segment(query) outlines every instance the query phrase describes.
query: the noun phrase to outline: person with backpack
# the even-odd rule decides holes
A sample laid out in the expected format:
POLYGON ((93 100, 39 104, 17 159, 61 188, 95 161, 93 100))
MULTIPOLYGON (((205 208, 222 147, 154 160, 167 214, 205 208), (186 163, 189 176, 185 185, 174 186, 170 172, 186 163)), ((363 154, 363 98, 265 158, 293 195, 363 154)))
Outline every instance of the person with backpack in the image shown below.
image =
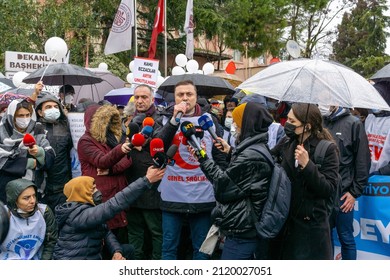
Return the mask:
POLYGON ((252 215, 260 216, 267 198, 273 167, 267 159, 259 150, 258 145, 268 150, 268 128, 273 121, 272 117, 263 105, 253 102, 249 102, 237 106, 233 111, 233 124, 236 128, 237 134, 237 146, 233 150, 223 138, 217 138, 222 142, 214 144, 229 155, 230 162, 226 170, 221 169, 212 159, 206 156, 198 158, 201 169, 213 186, 217 204, 212 213, 213 225, 219 228, 220 233, 226 237, 221 257, 222 260, 243 259, 253 259, 260 240, 256 230, 252 215))
POLYGON ((341 255, 343 260, 356 260, 357 256, 356 244, 353 233, 354 232, 353 221, 355 200, 362 195, 364 187, 368 184, 368 180, 371 161, 367 135, 363 123, 351 114, 350 109, 336 106, 323 107, 324 126, 330 131, 337 143, 339 148, 340 164, 339 172, 342 179, 339 207, 340 209, 335 216, 335 227, 341 246, 341 255))
POLYGON ((288 138, 276 146, 272 151, 275 156, 285 170, 291 182, 291 201, 289 215, 284 227, 276 238, 270 241, 269 254, 268 259, 307 260, 318 260, 333 259, 333 254, 329 221, 328 204, 334 196, 337 189, 339 179, 338 174, 339 162, 337 144, 331 143, 327 149, 321 168, 316 165, 314 158, 316 148, 321 140, 334 141, 329 131, 322 126, 322 116, 317 106, 313 104, 293 103, 287 117, 287 121, 284 126, 288 138))

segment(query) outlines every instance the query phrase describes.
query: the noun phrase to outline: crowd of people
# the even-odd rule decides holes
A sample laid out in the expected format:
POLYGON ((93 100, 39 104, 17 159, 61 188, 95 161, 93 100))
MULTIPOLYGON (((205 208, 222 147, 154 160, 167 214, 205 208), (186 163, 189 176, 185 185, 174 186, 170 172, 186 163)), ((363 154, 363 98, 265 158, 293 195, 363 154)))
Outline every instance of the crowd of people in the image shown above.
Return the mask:
POLYGON ((288 259, 309 260, 334 258, 332 230, 336 232, 340 241, 342 259, 356 259, 356 246, 353 234, 353 217, 355 200, 361 195, 370 175, 390 175, 389 142, 384 143, 381 153, 371 153, 370 147, 377 144, 371 135, 380 135, 386 138, 390 130, 377 129, 390 126, 389 113, 311 104, 281 102, 254 95, 239 99, 229 95, 221 102, 211 103, 200 94, 191 80, 176 83, 173 103, 161 108, 156 107, 152 88, 144 84, 135 87, 133 96, 126 107, 118 109, 114 104, 81 99, 78 105, 73 103, 74 88, 70 85, 62 86, 58 97, 43 91, 42 81, 36 84, 34 93, 30 98, 13 100, 8 106, 0 121, 0 200, 4 203, 9 219, 9 230, 0 244, 0 259, 20 259, 65 260, 72 259, 155 260, 192 259, 196 260, 219 259, 288 259), (256 216, 260 215, 266 201, 273 167, 255 147, 260 145, 267 149, 286 171, 292 186, 291 205, 288 219, 277 237, 269 240, 261 239, 256 232, 252 215, 247 207, 249 202, 256 216), (74 148, 67 116, 71 112, 84 112, 85 132, 74 148), (321 140, 331 141, 320 167, 315 161, 315 150, 321 140), (209 253, 201 248, 211 229, 218 231, 218 241, 209 253), (338 190, 341 184, 338 212, 328 213, 328 202, 338 190), (80 164, 80 174, 72 173, 72 150, 77 152, 77 159, 80 164), (164 146, 156 147, 150 143, 156 138, 160 139, 164 146), (202 129, 201 121, 210 120, 208 130, 202 129), (167 150, 176 145, 175 155, 167 156, 167 150), (164 165, 155 157, 156 153, 164 154, 164 165), (152 129, 146 134, 145 123, 147 118, 152 129))

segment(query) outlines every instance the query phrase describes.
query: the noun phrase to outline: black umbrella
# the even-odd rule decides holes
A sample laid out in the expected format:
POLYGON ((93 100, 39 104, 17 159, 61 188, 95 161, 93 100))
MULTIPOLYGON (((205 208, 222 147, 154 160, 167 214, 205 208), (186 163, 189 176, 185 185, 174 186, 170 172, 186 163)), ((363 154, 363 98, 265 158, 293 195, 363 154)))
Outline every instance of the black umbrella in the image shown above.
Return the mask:
POLYGON ((222 78, 218 77, 200 74, 185 74, 181 75, 175 75, 171 76, 164 81, 159 87, 157 92, 166 100, 172 100, 173 95, 175 86, 178 82, 187 80, 191 80, 194 84, 196 86, 198 95, 205 97, 211 97, 217 95, 229 95, 234 94, 235 90, 231 84, 222 78))
POLYGON ((46 85, 82 85, 93 84, 102 82, 102 79, 97 76, 89 70, 79 66, 71 64, 63 63, 56 64, 50 64, 47 68, 43 67, 33 72, 22 81, 29 84, 34 84, 40 81, 42 76, 42 82, 46 85))

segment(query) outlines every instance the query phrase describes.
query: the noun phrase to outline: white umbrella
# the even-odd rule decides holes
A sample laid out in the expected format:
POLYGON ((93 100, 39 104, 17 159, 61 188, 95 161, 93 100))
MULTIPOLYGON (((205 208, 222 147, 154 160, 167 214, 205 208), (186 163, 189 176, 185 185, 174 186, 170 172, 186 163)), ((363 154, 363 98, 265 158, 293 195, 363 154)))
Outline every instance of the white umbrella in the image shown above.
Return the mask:
POLYGON ((259 72, 239 85, 238 88, 281 101, 299 102, 331 106, 331 105, 349 108, 360 108, 377 109, 390 111, 390 107, 374 87, 363 77, 344 65, 334 62, 322 60, 298 59, 294 60, 276 63, 259 72))

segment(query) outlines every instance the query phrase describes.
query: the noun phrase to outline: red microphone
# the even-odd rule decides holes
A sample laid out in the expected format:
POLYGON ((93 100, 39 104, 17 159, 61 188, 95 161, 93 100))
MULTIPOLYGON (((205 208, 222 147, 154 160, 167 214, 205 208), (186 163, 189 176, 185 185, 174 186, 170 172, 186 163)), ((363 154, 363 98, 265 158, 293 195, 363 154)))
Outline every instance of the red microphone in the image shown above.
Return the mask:
POLYGON ((150 143, 150 153, 153 158, 156 154, 156 153, 160 152, 164 153, 164 144, 162 140, 163 139, 157 138, 153 138, 150 143))
POLYGON ((147 117, 143 120, 142 125, 143 127, 148 126, 149 126, 153 127, 155 122, 153 118, 151 117, 147 117))
POLYGON ((145 142, 145 138, 142 134, 138 133, 136 134, 134 134, 131 140, 130 147, 131 148, 133 148, 135 146, 142 146, 145 142))
POLYGON ((23 140, 23 144, 27 147, 32 148, 35 144, 36 146, 36 141, 34 137, 31 134, 27 133, 24 136, 23 140))

